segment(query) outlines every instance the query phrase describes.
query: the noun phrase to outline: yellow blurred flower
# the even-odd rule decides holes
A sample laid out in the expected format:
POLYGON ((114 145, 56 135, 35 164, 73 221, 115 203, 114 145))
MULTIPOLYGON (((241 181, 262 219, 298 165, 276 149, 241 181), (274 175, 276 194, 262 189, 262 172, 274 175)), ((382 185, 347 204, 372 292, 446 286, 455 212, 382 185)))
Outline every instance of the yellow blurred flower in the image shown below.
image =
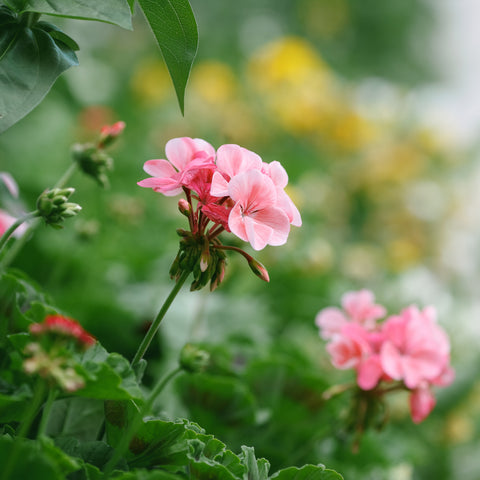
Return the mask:
POLYGON ((248 70, 253 83, 258 89, 266 91, 282 87, 294 87, 310 82, 312 78, 316 78, 319 86, 327 83, 330 75, 328 68, 319 55, 308 42, 303 39, 291 36, 279 39, 263 47, 252 57, 248 66, 248 70))
POLYGON ((194 94, 198 95, 202 99, 213 104, 217 104, 221 105, 234 99, 237 94, 237 83, 235 75, 230 67, 223 63, 216 61, 205 61, 195 66, 192 71, 190 88, 194 94))
POLYGON ((158 105, 172 95, 172 83, 167 69, 164 62, 158 59, 150 59, 141 62, 137 67, 131 79, 131 87, 134 94, 144 105, 158 105))

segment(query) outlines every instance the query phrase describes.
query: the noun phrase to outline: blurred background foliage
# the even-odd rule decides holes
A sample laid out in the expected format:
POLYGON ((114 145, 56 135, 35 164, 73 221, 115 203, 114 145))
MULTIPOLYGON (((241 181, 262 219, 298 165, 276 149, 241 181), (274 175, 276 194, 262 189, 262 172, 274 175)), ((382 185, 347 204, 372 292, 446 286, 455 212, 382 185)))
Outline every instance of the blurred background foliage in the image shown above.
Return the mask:
POLYGON ((122 119, 128 126, 114 150, 115 166, 107 191, 77 173, 71 183, 77 190, 72 198, 84 211, 58 232, 41 226, 13 265, 26 271, 51 297, 60 310, 77 319, 108 348, 131 358, 148 324, 172 286, 167 271, 179 245, 175 229, 184 226, 174 200, 135 185, 145 176, 141 168, 147 159, 163 158, 166 140, 179 136, 201 137, 213 144, 237 143, 260 154, 265 161, 279 160, 290 174, 289 192, 301 211, 305 225, 293 229, 287 246, 267 248, 255 256, 270 270, 270 285, 254 278, 242 258, 230 255, 225 283, 215 293, 183 291, 162 326, 158 342, 149 350, 147 376, 153 381, 174 363, 179 349, 187 340, 206 344, 214 360, 208 372, 192 379, 180 378, 157 406, 166 416, 187 415, 237 451, 242 444, 255 446, 257 457, 266 456, 272 463, 272 471, 285 466, 321 462, 350 478, 389 479, 479 479, 480 465, 475 454, 479 447, 478 314, 479 165, 475 161, 475 146, 459 146, 452 138, 419 121, 415 91, 438 79, 428 50, 436 20, 432 3, 420 0, 299 0, 211 1, 207 3, 191 1, 199 24, 200 48, 187 89, 185 118, 180 117, 172 85, 143 18, 137 14, 134 33, 99 23, 64 21, 63 27, 80 45, 80 66, 64 74, 38 108, 0 137, 0 169, 11 173, 20 185, 22 204, 8 205, 11 213, 31 210, 39 193, 56 182, 70 164, 70 145, 93 139, 100 126, 122 119), (427 421, 417 427, 410 422, 405 396, 395 397, 390 406, 390 420, 381 432, 367 431, 356 454, 344 427, 349 405, 348 393, 325 405, 320 394, 333 384, 352 380, 351 374, 333 371, 312 320, 320 308, 338 303, 344 290, 370 287, 393 314, 409 303, 436 304, 442 324, 452 336, 456 383, 439 394, 438 405, 427 421))

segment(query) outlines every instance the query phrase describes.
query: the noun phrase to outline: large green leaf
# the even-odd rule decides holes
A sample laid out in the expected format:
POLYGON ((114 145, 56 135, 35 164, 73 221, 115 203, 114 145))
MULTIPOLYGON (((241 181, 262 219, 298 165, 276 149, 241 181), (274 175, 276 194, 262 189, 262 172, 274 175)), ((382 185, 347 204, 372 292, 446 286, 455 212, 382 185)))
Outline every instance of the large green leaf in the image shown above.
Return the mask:
POLYGON ((26 11, 80 19, 95 20, 114 24, 127 29, 132 29, 131 18, 131 12, 128 0, 33 0, 28 0, 22 11, 26 11))
POLYGON ((86 382, 85 387, 77 391, 76 395, 84 397, 101 399, 116 400, 143 399, 143 395, 137 382, 136 376, 129 363, 125 358, 116 353, 109 353, 98 343, 86 351, 81 358, 81 365, 86 382))
POLYGON ((343 478, 340 474, 333 470, 327 469, 322 465, 314 466, 316 465, 306 465, 300 468, 292 467, 280 470, 270 478, 273 480, 343 480, 343 478))
POLYGON ((5 7, 0 7, 0 134, 28 113, 44 98, 59 75, 73 65, 78 65, 78 61, 73 49, 51 32, 58 32, 58 28, 44 22, 35 23, 30 26, 25 16, 18 16, 5 7))
POLYGON ((188 0, 139 0, 140 5, 155 36, 161 50, 174 85, 182 114, 184 113, 184 98, 186 85, 197 50, 198 44, 198 35, 196 22, 188 0))

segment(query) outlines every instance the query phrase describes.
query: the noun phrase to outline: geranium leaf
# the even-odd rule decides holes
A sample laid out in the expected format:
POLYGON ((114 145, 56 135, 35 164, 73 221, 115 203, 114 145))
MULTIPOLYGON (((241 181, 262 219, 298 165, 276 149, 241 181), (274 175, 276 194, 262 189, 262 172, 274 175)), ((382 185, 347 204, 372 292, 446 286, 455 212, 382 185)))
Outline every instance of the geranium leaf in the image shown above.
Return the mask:
POLYGON ((130 6, 127 0, 35 0, 28 0, 22 11, 34 12, 44 14, 48 14, 57 16, 100 21, 114 24, 126 29, 132 30, 131 17, 131 11, 130 6))
POLYGON ((280 470, 270 478, 273 480, 342 480, 344 479, 340 474, 333 470, 327 469, 322 465, 314 466, 316 465, 306 465, 300 468, 292 467, 280 470))
POLYGON ((73 65, 78 65, 77 57, 71 47, 58 38, 54 38, 50 35, 51 25, 40 22, 30 25, 5 7, 0 7, 0 70, 0 134, 28 113, 44 98, 59 75, 73 65))
POLYGON ((198 44, 198 34, 196 22, 188 0, 139 0, 140 5, 154 34, 164 58, 174 85, 182 115, 184 112, 184 98, 186 85, 197 50, 198 44))
POLYGON ((77 391, 76 395, 84 397, 102 399, 118 400, 141 399, 142 393, 137 383, 135 374, 127 360, 117 353, 109 353, 98 343, 86 351, 81 358, 81 365, 86 382, 85 387, 77 391))

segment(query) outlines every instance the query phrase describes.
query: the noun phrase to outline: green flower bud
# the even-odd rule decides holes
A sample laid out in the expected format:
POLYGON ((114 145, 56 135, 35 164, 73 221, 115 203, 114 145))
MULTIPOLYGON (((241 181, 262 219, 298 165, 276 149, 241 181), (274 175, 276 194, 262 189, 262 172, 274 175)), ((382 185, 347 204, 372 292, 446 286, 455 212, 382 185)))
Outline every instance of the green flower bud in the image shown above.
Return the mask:
POLYGON ((63 188, 65 189, 54 188, 43 192, 39 197, 37 201, 37 205, 38 215, 44 218, 46 223, 56 228, 61 228, 60 223, 66 218, 77 215, 81 210, 81 206, 75 203, 68 202, 69 197, 74 193, 75 189, 73 188, 63 188))
POLYGON ((208 365, 210 358, 209 353, 195 345, 187 343, 182 349, 180 353, 179 361, 181 368, 190 373, 198 373, 204 371, 208 365))

